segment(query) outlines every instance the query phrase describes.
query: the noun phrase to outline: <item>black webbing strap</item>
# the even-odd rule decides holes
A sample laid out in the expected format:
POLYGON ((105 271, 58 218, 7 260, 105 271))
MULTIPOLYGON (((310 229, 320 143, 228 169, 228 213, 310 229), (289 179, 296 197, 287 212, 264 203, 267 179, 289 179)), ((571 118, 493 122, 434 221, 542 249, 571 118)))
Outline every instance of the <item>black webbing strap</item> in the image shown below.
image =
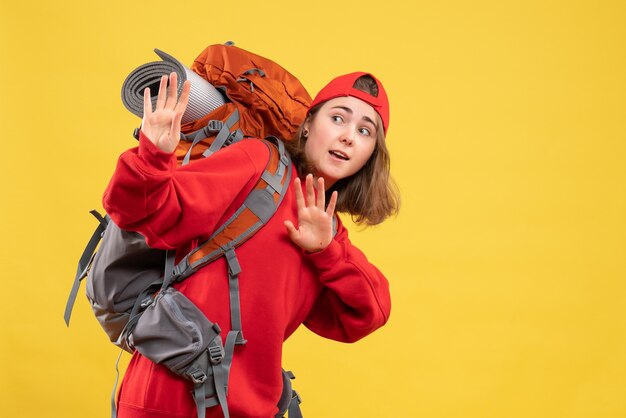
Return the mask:
POLYGON ((205 418, 206 413, 206 409, 208 406, 205 399, 205 393, 204 382, 195 384, 193 393, 194 401, 196 406, 197 412, 197 418, 205 418))
POLYGON ((210 147, 203 152, 203 157, 207 157, 219 150, 225 145, 229 145, 242 139, 244 134, 239 130, 231 131, 232 127, 239 121, 240 116, 239 112, 236 108, 231 115, 227 118, 210 147))
POLYGON ((227 396, 225 383, 226 381, 226 373, 221 364, 212 364, 215 389, 217 395, 218 401, 221 407, 225 418, 229 418, 229 411, 226 396, 227 396))
POLYGON ((283 418, 287 412, 289 418, 302 418, 302 414, 299 406, 301 402, 301 399, 299 395, 293 388, 291 382, 295 377, 291 371, 287 371, 283 369, 282 372, 283 388, 283 392, 277 406, 279 410, 274 418, 283 418))
POLYGON ((121 331, 116 344, 124 349, 127 347, 129 352, 135 351, 131 343, 130 337, 138 321, 145 310, 147 308, 155 301, 157 293, 162 287, 162 283, 161 280, 155 280, 144 289, 137 297, 129 314, 129 319, 121 331))
POLYGON ((174 272, 176 252, 175 250, 166 250, 166 256, 164 272, 164 277, 162 286, 162 290, 166 289, 175 281, 177 277, 174 272))
POLYGON ((92 235, 79 260, 77 268, 77 272, 67 301, 64 315, 64 319, 67 326, 69 326, 71 315, 80 286, 80 282, 86 277, 94 257, 96 248, 101 239, 110 219, 108 215, 104 217, 94 210, 89 212, 100 222, 92 235))
POLYGON ((197 410, 198 418, 205 418, 206 408, 218 405, 220 405, 225 418, 229 418, 229 412, 227 402, 228 385, 230 372, 236 341, 240 339, 238 331, 230 331, 227 335, 226 344, 222 347, 221 337, 217 336, 209 345, 206 351, 195 361, 188 373, 195 385, 193 395, 197 410))
MULTIPOLYGON (((223 147, 227 143, 231 143, 244 137, 240 131, 237 135, 238 130, 232 133, 235 137, 231 138, 231 129, 239 120, 239 112, 236 108, 227 119, 225 122, 223 122, 217 135, 213 142, 208 149, 204 151, 203 156, 207 157, 223 147)), ((190 162, 191 154, 193 147, 203 139, 207 138, 207 137, 204 127, 195 134, 192 143, 183 159, 182 165, 186 165, 190 162)))
POLYGON ((291 418, 303 418, 300 407, 301 399, 298 393, 294 390, 292 390, 292 395, 290 403, 288 409, 288 417, 291 418))
POLYGON ((219 400, 216 399, 215 372, 213 365, 221 363, 224 356, 224 349, 222 345, 221 337, 218 334, 210 343, 206 350, 197 358, 194 361, 186 373, 194 383, 193 397, 196 405, 198 418, 205 418, 206 408, 219 404, 219 400))
POLYGON ((116 376, 111 396, 111 418, 117 418, 116 398, 117 388, 119 380, 120 375, 119 370, 119 365, 122 354, 125 350, 121 349, 116 361, 115 366, 116 376))
POLYGON ((235 252, 235 249, 231 247, 226 250, 224 254, 228 265, 229 293, 230 301, 231 325, 232 332, 237 332, 235 344, 240 345, 245 345, 247 341, 244 339, 242 330, 239 288, 239 282, 238 277, 241 272, 241 268, 235 252))

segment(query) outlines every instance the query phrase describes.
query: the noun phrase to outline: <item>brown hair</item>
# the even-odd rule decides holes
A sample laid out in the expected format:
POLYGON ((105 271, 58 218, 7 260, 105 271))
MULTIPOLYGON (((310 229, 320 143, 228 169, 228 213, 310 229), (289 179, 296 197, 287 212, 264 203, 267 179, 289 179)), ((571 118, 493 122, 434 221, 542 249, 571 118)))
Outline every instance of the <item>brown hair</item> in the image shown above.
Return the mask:
MULTIPOLYGON (((385 135, 380 117, 378 116, 377 125, 376 146, 371 156, 364 166, 356 173, 350 177, 339 180, 327 191, 327 199, 334 190, 338 191, 336 211, 350 214, 354 222, 370 226, 378 224, 385 220, 389 216, 397 214, 400 204, 400 199, 397 187, 390 175, 390 157, 386 146, 385 135)), ((297 131, 292 141, 286 141, 286 146, 298 171, 301 175, 313 172, 314 167, 308 162, 304 151, 306 139, 303 135, 304 122, 297 131)), ((374 79, 367 74, 357 79, 353 87, 374 96, 378 96, 378 87, 374 79)), ((310 110, 305 121, 313 121, 323 102, 310 110)))

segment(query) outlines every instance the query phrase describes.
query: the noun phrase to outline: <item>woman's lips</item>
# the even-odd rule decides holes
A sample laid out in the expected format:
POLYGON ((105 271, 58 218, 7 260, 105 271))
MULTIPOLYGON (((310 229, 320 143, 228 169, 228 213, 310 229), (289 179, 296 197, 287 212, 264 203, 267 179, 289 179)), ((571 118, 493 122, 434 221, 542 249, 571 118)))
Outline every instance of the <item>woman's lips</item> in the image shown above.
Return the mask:
POLYGON ((349 158, 347 154, 341 151, 337 150, 330 150, 329 153, 334 157, 345 161, 349 160, 349 158))

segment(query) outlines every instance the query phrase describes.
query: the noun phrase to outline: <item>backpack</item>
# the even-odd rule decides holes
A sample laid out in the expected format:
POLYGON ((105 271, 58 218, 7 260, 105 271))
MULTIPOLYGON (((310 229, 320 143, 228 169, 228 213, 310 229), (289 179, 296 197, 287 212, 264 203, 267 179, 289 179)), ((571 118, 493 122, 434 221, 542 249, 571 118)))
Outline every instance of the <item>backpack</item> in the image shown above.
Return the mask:
MULTIPOLYGON (((285 194, 291 180, 291 162, 282 142, 272 136, 289 139, 304 120, 311 98, 299 81, 276 63, 229 44, 208 46, 195 61, 191 69, 223 93, 227 102, 199 119, 185 124, 181 128, 181 141, 176 153, 179 165, 187 164, 198 158, 208 157, 222 148, 248 137, 262 138, 270 153, 266 169, 240 208, 205 241, 199 245, 178 262, 174 262, 175 252, 150 248, 140 234, 120 229, 109 218, 92 211, 99 223, 79 261, 77 272, 66 308, 65 319, 68 326, 73 305, 82 279, 87 277, 87 295, 98 320, 112 342, 130 353, 136 350, 156 363, 160 363, 194 383, 194 398, 199 418, 204 418, 206 407, 220 405, 225 417, 230 417, 226 401, 229 373, 235 345, 245 345, 239 309, 238 276, 241 271, 235 250, 264 225, 275 212, 285 194), (183 280, 204 266, 222 256, 227 260, 230 297, 231 329, 223 345, 219 325, 210 321, 197 307, 170 284, 183 280), (101 238, 100 248, 95 251, 101 238)), ((280 417, 289 409, 290 417, 301 416, 299 409, 300 398, 291 388, 292 373, 283 371, 283 392, 278 407, 280 417)))

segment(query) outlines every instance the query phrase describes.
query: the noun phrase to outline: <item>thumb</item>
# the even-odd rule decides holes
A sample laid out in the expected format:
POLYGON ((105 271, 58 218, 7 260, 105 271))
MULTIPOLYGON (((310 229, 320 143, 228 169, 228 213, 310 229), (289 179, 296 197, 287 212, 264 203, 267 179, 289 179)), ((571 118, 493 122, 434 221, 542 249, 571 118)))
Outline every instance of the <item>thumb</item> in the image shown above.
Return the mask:
POLYGON ((289 236, 292 241, 296 242, 297 239, 299 235, 299 231, 295 228, 294 224, 289 220, 283 221, 289 236))

